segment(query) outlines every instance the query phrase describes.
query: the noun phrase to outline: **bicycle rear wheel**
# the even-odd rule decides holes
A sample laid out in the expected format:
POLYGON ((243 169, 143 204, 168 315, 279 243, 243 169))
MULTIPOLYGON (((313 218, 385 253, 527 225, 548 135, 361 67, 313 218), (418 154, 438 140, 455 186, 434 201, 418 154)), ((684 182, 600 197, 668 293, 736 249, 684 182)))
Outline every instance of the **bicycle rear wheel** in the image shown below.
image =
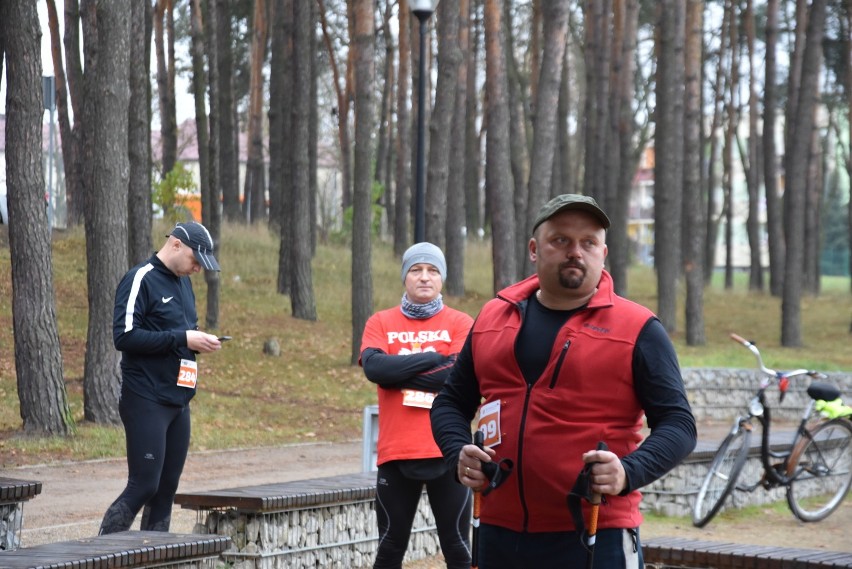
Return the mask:
POLYGON ((810 436, 799 441, 793 451, 788 472, 793 478, 787 489, 787 500, 790 508, 795 516, 802 521, 807 522, 819 521, 827 517, 841 504, 852 484, 852 423, 843 419, 834 419, 818 425, 810 432, 810 436))
POLYGON ((732 491, 743 468, 748 455, 751 431, 739 427, 734 431, 730 432, 720 445, 713 459, 708 472, 699 489, 693 508, 692 520, 695 527, 703 527, 716 515, 732 491))

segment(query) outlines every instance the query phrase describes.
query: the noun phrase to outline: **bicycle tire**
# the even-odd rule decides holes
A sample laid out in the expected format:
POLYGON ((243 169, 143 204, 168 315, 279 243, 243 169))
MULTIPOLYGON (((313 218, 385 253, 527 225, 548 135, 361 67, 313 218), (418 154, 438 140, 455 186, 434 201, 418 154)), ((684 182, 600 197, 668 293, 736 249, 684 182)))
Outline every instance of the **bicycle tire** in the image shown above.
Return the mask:
POLYGON ((792 452, 787 474, 794 476, 787 488, 787 499, 790 509, 797 518, 804 522, 813 522, 823 520, 839 507, 852 485, 852 423, 844 419, 834 419, 819 424, 810 432, 810 436, 800 440, 792 452))
POLYGON ((751 431, 740 427, 727 435, 720 445, 703 480, 698 492, 693 506, 692 519, 694 527, 703 527, 717 514, 726 500, 733 490, 746 461, 750 445, 751 431))

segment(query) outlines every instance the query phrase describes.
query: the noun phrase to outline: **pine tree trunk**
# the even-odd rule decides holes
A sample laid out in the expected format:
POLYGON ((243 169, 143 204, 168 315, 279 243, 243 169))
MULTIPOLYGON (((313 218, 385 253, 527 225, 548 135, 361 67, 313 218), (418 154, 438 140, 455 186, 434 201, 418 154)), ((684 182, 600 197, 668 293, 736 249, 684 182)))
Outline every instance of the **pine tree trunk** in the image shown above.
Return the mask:
POLYGON ((683 170, 683 120, 685 5, 679 0, 667 0, 657 3, 658 16, 657 45, 658 60, 655 117, 656 121, 655 212, 655 238, 654 251, 657 280, 658 316, 668 332, 676 330, 676 311, 677 283, 682 265, 681 252, 681 226, 683 170))
POLYGON ((218 21, 217 45, 218 59, 218 93, 220 116, 219 142, 220 146, 219 168, 224 218, 232 222, 242 221, 239 187, 237 133, 238 125, 235 119, 235 107, 233 83, 232 25, 231 0, 209 0, 217 3, 218 21))
POLYGON ((7 98, 5 131, 6 173, 9 214, 9 243, 11 259, 12 307, 15 362, 20 410, 24 432, 39 435, 69 435, 73 426, 64 383, 53 285, 50 240, 51 233, 44 204, 44 176, 41 160, 43 101, 42 95, 40 31, 35 2, 1 2, 0 7, 0 58, 6 57, 7 98))
POLYGON ((435 104, 430 119, 429 153, 426 190, 425 229, 426 240, 435 244, 444 249, 446 244, 447 190, 450 156, 450 136, 456 96, 457 70, 461 62, 458 33, 459 25, 459 0, 445 0, 438 5, 437 13, 438 47, 438 77, 435 93, 435 104))
MULTIPOLYGON (((807 31, 802 57, 801 74, 794 122, 789 125, 788 146, 786 150, 789 166, 785 191, 784 216, 786 259, 781 319, 781 343, 788 348, 802 346, 801 302, 805 256, 804 244, 808 154, 811 140, 821 64, 821 49, 826 9, 825 0, 814 0, 807 16, 807 31)), ((805 24, 802 20, 796 20, 799 27, 805 24)))
POLYGON ((294 58, 292 145, 293 199, 291 204, 293 220, 290 229, 290 236, 292 243, 291 312, 293 317, 304 320, 315 321, 317 316, 312 280, 311 263, 311 241, 310 192, 308 168, 310 163, 308 150, 309 140, 311 74, 312 27, 310 5, 313 0, 294 0, 294 21, 293 52, 294 58))
MULTIPOLYGON (((127 237, 128 147, 129 70, 130 0, 114 0, 97 6, 96 20, 89 22, 89 30, 97 35, 87 37, 87 44, 95 41, 93 57, 97 58, 94 69, 87 67, 85 80, 87 97, 93 100, 92 114, 88 116, 92 123, 92 175, 85 219, 87 254, 87 274, 89 315, 84 375, 85 419, 97 423, 119 424, 118 404, 120 385, 119 353, 114 349, 112 331, 115 287, 128 268, 127 237)), ((94 13, 88 10, 84 17, 88 19, 94 13)))
POLYGON ((350 59, 353 63, 356 89, 355 96, 355 144, 354 148, 352 266, 352 343, 351 362, 354 366, 359 360, 360 341, 366 322, 373 310, 371 261, 372 175, 371 161, 372 155, 371 135, 374 127, 372 89, 375 78, 374 61, 374 46, 375 32, 371 0, 354 0, 351 4, 352 16, 354 20, 350 59))
POLYGON ((128 136, 129 166, 128 223, 129 264, 134 265, 148 258, 153 250, 152 231, 151 160, 151 135, 150 62, 147 23, 151 21, 151 7, 148 2, 133 1, 131 5, 132 13, 131 17, 130 60, 137 63, 130 66, 130 90, 128 136))
POLYGON ((491 218, 493 276, 493 288, 495 292, 507 286, 516 280, 517 270, 515 251, 515 233, 513 216, 512 187, 509 148, 509 116, 506 69, 501 19, 501 9, 499 0, 485 0, 486 93, 487 101, 485 110, 487 126, 485 169, 486 183, 486 197, 491 218))
POLYGON ((448 209, 447 213, 446 244, 445 253, 448 271, 445 287, 448 295, 464 296, 464 280, 465 236, 463 232, 465 221, 465 189, 464 175, 466 163, 465 148, 465 141, 467 94, 467 88, 469 37, 469 0, 460 0, 458 8, 459 26, 459 46, 461 50, 461 63, 458 67, 456 75, 456 88, 455 107, 452 120, 452 130, 450 138, 449 173, 447 196, 448 209))
POLYGON ((705 223, 703 217, 704 209, 701 197, 701 83, 703 5, 702 0, 688 0, 686 10, 685 67, 684 134, 684 161, 683 186, 684 190, 683 219, 684 223, 683 262, 686 287, 685 314, 686 342, 691 346, 706 344, 703 299, 704 286, 703 261, 705 223))
MULTIPOLYGON (((218 74, 219 70, 218 59, 219 55, 218 46, 219 15, 217 2, 213 0, 204 0, 207 17, 205 44, 208 66, 209 114, 209 184, 210 190, 206 196, 207 200, 202 210, 202 221, 212 236, 217 252, 221 250, 221 227, 222 223, 220 177, 220 116, 221 118, 218 74)), ((219 315, 219 303, 221 284, 220 273, 215 271, 205 271, 205 281, 207 285, 206 328, 212 330, 218 329, 219 315)))

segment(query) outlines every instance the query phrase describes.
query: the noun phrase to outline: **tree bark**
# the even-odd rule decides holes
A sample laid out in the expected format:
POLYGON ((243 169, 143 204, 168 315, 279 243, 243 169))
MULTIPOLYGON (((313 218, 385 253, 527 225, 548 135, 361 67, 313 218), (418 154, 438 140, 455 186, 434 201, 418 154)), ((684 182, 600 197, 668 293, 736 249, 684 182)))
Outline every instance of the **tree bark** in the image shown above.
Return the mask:
POLYGON ((136 63, 130 66, 130 89, 128 139, 129 165, 128 220, 128 263, 134 265, 147 259, 153 250, 152 233, 151 160, 151 105, 149 40, 148 25, 152 20, 151 5, 146 1, 132 1, 130 51, 130 60, 136 63))
MULTIPOLYGON (((222 225, 220 178, 220 119, 221 115, 220 104, 218 70, 219 45, 218 40, 219 20, 218 3, 214 0, 204 0, 207 16, 207 24, 205 28, 205 49, 207 56, 208 74, 207 87, 209 91, 209 150, 208 173, 210 190, 206 195, 206 200, 202 206, 202 221, 210 233, 215 245, 217 253, 221 251, 221 223, 222 225)), ((219 315, 219 303, 221 286, 220 273, 215 271, 205 271, 205 281, 207 285, 207 302, 205 320, 206 328, 210 330, 218 329, 219 315)))
POLYGON ((73 127, 69 116, 82 117, 82 65, 80 57, 79 31, 80 23, 79 7, 76 0, 66 0, 64 9, 65 33, 64 39, 65 55, 67 62, 67 74, 62 62, 62 54, 58 21, 53 0, 47 0, 48 18, 51 32, 52 57, 56 79, 58 120, 60 130, 66 192, 66 225, 73 228, 82 221, 84 208, 82 169, 80 157, 82 153, 82 131, 79 120, 75 120, 73 127), (69 114, 69 98, 72 111, 69 114))
MULTIPOLYGON (((806 191, 808 154, 811 141, 821 65, 821 47, 825 18, 825 0, 813 0, 807 18, 807 30, 802 57, 801 76, 794 121, 789 127, 787 154, 789 163, 784 207, 786 259, 781 319, 781 342, 784 347, 802 346, 801 301, 803 283, 806 191)), ((799 19, 796 27, 802 27, 805 23, 799 19)))
POLYGON ((85 44, 95 51, 92 55, 97 61, 91 75, 88 66, 85 79, 87 97, 93 101, 92 114, 87 116, 92 120, 92 178, 85 219, 87 254, 87 273, 89 313, 84 375, 84 410, 86 419, 98 423, 119 424, 118 403, 120 388, 120 355, 113 346, 112 327, 115 286, 128 268, 127 237, 128 149, 129 70, 130 0, 113 0, 98 4, 96 15, 91 9, 84 11, 84 18, 90 18, 87 29, 96 33, 96 37, 87 36, 85 44))
POLYGON ((766 217, 769 264, 770 291, 773 296, 780 296, 783 289, 784 259, 784 243, 781 204, 778 185, 777 153, 775 135, 777 101, 776 50, 778 30, 778 0, 768 0, 766 10, 765 51, 765 59, 764 63, 765 73, 763 103, 763 134, 762 138, 763 148, 764 182, 766 209, 766 217))
POLYGON ((724 204, 720 209, 720 213, 716 211, 717 182, 718 178, 716 165, 718 161, 720 150, 720 137, 716 134, 721 126, 725 79, 724 64, 728 35, 727 31, 730 25, 730 11, 726 9, 723 14, 723 19, 720 34, 717 62, 713 90, 712 116, 709 131, 709 154, 707 162, 706 184, 705 189, 707 202, 706 207, 706 237, 704 259, 705 284, 709 284, 716 266, 715 255, 718 238, 718 225, 725 208, 724 204))
MULTIPOLYGON (((387 227, 392 235, 395 214, 391 173, 391 168, 393 151, 391 141, 393 137, 393 104, 395 80, 395 52, 390 23, 392 12, 391 0, 385 0, 381 8, 381 20, 382 24, 379 31, 382 37, 382 42, 384 46, 382 63, 381 92, 381 99, 379 107, 379 123, 374 174, 374 179, 383 188, 378 202, 384 211, 387 227)), ((381 229, 384 233, 385 226, 381 229)))
POLYGON ((461 53, 459 47, 459 0, 445 0, 438 5, 437 29, 438 33, 438 75, 434 108, 430 119, 429 154, 426 189, 425 232, 426 240, 444 249, 446 245, 447 205, 447 190, 450 156, 450 134, 455 105, 457 77, 457 71, 461 61, 461 53))
MULTIPOLYGON (((528 190, 529 172, 527 115, 535 116, 534 110, 526 111, 530 106, 528 98, 524 94, 525 89, 520 67, 515 56, 515 42, 513 34, 515 27, 513 20, 513 1, 504 0, 503 4, 506 60, 509 106, 509 139, 513 188, 513 198, 516 236, 527 235, 527 221, 529 194, 528 190)), ((540 32, 540 1, 535 1, 533 8, 533 15, 530 63, 534 68, 530 69, 530 75, 537 80, 541 58, 537 44, 541 43, 540 32), (535 13, 539 13, 537 22, 535 13)), ((517 267, 529 271, 528 250, 528 243, 521 239, 517 239, 515 245, 517 267)), ((537 89, 533 88, 533 94, 537 93, 537 89)), ((518 274, 515 278, 521 278, 522 274, 518 274)))
POLYGON ((676 312, 677 282, 682 264, 681 253, 681 232, 683 165, 684 42, 685 26, 685 5, 678 0, 666 0, 658 3, 658 33, 657 105, 655 111, 656 128, 655 205, 655 239, 654 250, 657 279, 658 316, 668 332, 676 331, 676 312))
POLYGON ((293 182, 292 221, 289 233, 292 242, 291 310, 293 317, 314 322, 317 318, 316 303, 313 290, 311 266, 311 241, 310 192, 308 168, 310 163, 308 150, 309 139, 311 72, 312 28, 310 4, 313 0, 294 0, 294 22, 293 49, 294 61, 292 123, 292 164, 293 182))
POLYGON ((352 278, 352 339, 351 362, 353 366, 358 363, 361 338, 366 322, 373 310, 371 258, 372 178, 371 164, 372 152, 371 134, 374 127, 372 91, 375 77, 374 60, 374 24, 371 0, 353 0, 350 9, 354 21, 350 59, 354 66, 355 90, 355 136, 354 159, 352 260, 351 270, 352 278))
MULTIPOLYGON (((556 119, 567 35, 567 4, 562 2, 545 2, 543 10, 544 14, 544 50, 541 69, 539 75, 537 97, 535 101, 536 108, 528 190, 528 204, 525 229, 521 237, 531 236, 533 224, 538 211, 550 198, 554 156, 556 152, 556 119)), ((534 267, 527 254, 523 272, 524 276, 534 273, 534 267)))
POLYGON ((753 0, 747 0, 745 5, 744 24, 746 40, 749 76, 749 132, 747 156, 748 160, 748 168, 746 172, 746 182, 748 193, 748 217, 746 222, 750 253, 749 290, 763 290, 763 272, 761 256, 761 238, 759 213, 760 209, 759 196, 760 168, 758 118, 758 105, 757 80, 755 61, 755 42, 756 30, 753 0))
POLYGON ((487 131, 485 168, 486 184, 486 197, 491 217, 493 277, 493 288, 495 293, 515 281, 517 274, 517 266, 514 246, 516 238, 513 217, 512 184, 509 149, 509 116, 504 44, 502 33, 500 0, 485 0, 484 7, 486 62, 486 113, 487 131))
POLYGON ((701 78, 703 11, 703 2, 699 0, 688 0, 686 7, 685 76, 684 125, 683 219, 684 223, 683 264, 686 286, 685 315, 686 339, 688 346, 702 345, 706 343, 703 300, 704 284, 704 231, 705 225, 703 217, 704 207, 701 198, 701 78))
POLYGON ((464 178, 465 188, 465 224, 467 231, 467 235, 478 237, 483 228, 480 183, 481 143, 476 122, 478 114, 478 94, 476 76, 477 76, 480 32, 480 20, 477 15, 481 0, 470 0, 470 48, 467 55, 467 64, 468 72, 467 77, 465 127, 465 154, 466 158, 464 178))
POLYGON ((612 100, 609 133, 610 141, 608 145, 618 157, 618 162, 611 165, 612 171, 610 196, 607 200, 609 214, 612 224, 607 239, 609 245, 608 264, 613 279, 616 292, 626 296, 628 289, 628 270, 630 262, 630 245, 628 235, 628 221, 630 197, 639 154, 644 149, 644 144, 637 143, 635 114, 633 110, 636 74, 635 56, 636 50, 639 9, 638 0, 616 0, 615 5, 617 19, 624 22, 618 26, 620 38, 614 45, 619 45, 620 49, 612 55, 613 70, 610 75, 612 100))
POLYGON ((723 212, 725 219, 725 253, 724 285, 726 290, 733 289, 733 232, 734 210, 735 203, 733 191, 734 179, 734 149, 737 142, 737 137, 739 118, 739 58, 739 30, 737 12, 737 2, 729 1, 728 6, 731 24, 728 29, 730 45, 728 96, 726 103, 726 116, 727 122, 724 135, 723 174, 723 189, 724 199, 723 212))
POLYGON ((15 364, 20 411, 24 432, 40 435, 68 435, 72 432, 73 422, 64 384, 52 273, 50 238, 51 234, 44 202, 44 175, 41 162, 43 104, 40 42, 41 34, 35 2, 1 2, 0 8, 0 59, 5 54, 7 79, 5 140, 12 292, 12 306, 15 364))
POLYGON ((395 183, 393 238, 393 249, 396 256, 400 258, 410 243, 411 178, 410 177, 411 167, 410 163, 411 151, 409 99, 410 63, 410 11, 406 0, 400 0, 398 8, 399 14, 398 47, 398 63, 396 97, 395 163, 394 167, 395 183))
POLYGON ((293 221, 293 210, 288 204, 292 203, 294 188, 292 159, 293 155, 293 142, 291 138, 293 117, 291 112, 294 94, 294 73, 293 50, 294 18, 293 0, 275 0, 275 11, 272 44, 270 80, 269 137, 270 170, 269 183, 271 204, 270 215, 275 211, 274 219, 280 240, 278 260, 277 293, 290 295, 292 282, 291 274, 293 257, 290 231, 293 221))
POLYGON ((217 41, 218 63, 218 95, 220 114, 219 142, 220 146, 219 163, 220 184, 222 189, 222 203, 224 218, 233 223, 244 219, 241 214, 238 165, 237 128, 234 110, 235 106, 233 82, 234 80, 232 44, 232 13, 230 0, 209 0, 217 3, 218 20, 217 41))
POLYGON ((606 144, 609 120, 608 112, 610 65, 610 26, 611 0, 584 0, 585 37, 586 93, 584 122, 585 144, 583 194, 594 197, 602 208, 607 209, 606 171, 608 160, 606 144))
POLYGON ((255 0, 251 38, 250 81, 247 137, 248 141, 246 172, 243 195, 244 199, 243 205, 244 213, 251 223, 257 223, 266 218, 265 197, 265 178, 262 119, 264 83, 263 68, 266 55, 267 34, 266 7, 266 0, 255 0))
POLYGON ((174 44, 175 40, 174 13, 173 0, 157 0, 154 16, 154 26, 155 48, 157 59, 157 78, 161 133, 160 132, 162 175, 163 179, 173 169, 177 158, 177 132, 175 98, 175 65, 174 44))
POLYGON ((465 180, 464 176, 466 164, 465 145, 467 90, 469 35, 469 0, 460 0, 458 8, 459 26, 459 46, 461 50, 461 63, 458 67, 456 75, 456 88, 455 107, 452 120, 452 130, 450 139, 449 172, 447 199, 448 203, 445 254, 447 262, 447 275, 446 290, 449 295, 464 296, 465 222, 465 180))

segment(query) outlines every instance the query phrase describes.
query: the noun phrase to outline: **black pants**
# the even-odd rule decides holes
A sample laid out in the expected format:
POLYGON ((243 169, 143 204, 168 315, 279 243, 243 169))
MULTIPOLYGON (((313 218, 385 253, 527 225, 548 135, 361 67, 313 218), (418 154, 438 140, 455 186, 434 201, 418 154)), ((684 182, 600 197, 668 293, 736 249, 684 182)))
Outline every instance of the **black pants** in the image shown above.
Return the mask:
POLYGON ((379 543, 373 569, 400 569, 408 545, 413 522, 425 483, 432 511, 435 519, 440 544, 448 569, 470 569, 470 552, 469 539, 471 494, 467 488, 456 481, 452 472, 448 471, 436 479, 424 480, 406 478, 393 461, 378 466, 376 508, 379 536, 379 543))
POLYGON ((105 534, 128 530, 139 511, 145 506, 140 530, 168 531, 173 503, 189 447, 191 430, 190 409, 188 405, 182 407, 163 405, 141 397, 127 390, 123 390, 119 404, 119 411, 125 430, 127 452, 128 478, 127 486, 107 511, 101 524, 100 533, 105 534))
MULTIPOLYGON (((587 560, 588 550, 579 532, 520 533, 499 526, 482 524, 479 531, 479 569, 536 569, 551 567, 585 569, 587 560)), ((597 532, 593 560, 595 569, 640 569, 644 567, 638 529, 601 529, 597 532)))

